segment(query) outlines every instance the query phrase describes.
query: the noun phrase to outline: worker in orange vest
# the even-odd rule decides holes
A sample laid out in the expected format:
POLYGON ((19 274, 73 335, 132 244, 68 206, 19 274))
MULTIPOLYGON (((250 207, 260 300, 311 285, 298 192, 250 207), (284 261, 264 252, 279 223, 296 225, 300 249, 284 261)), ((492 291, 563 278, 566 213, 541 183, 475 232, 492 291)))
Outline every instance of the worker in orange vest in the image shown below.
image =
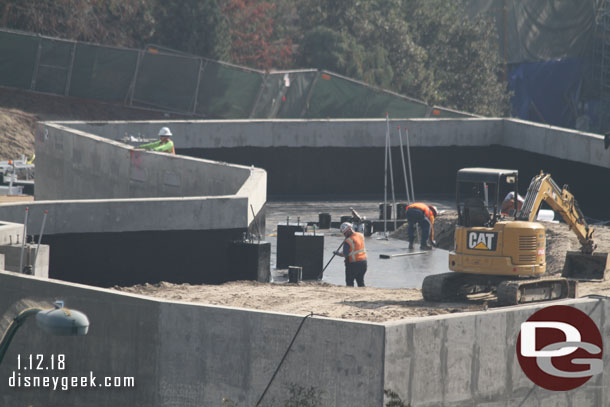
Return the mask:
POLYGON ((345 267, 346 285, 354 287, 354 280, 356 280, 358 287, 364 287, 364 276, 367 270, 367 259, 364 241, 364 237, 361 233, 354 231, 352 225, 347 222, 340 224, 340 230, 346 238, 343 244, 343 252, 338 251, 334 252, 337 256, 345 257, 345 267))
POLYGON ((423 250, 430 250, 432 247, 428 245, 429 241, 433 246, 437 246, 434 240, 434 229, 433 227, 435 218, 438 214, 437 207, 423 203, 417 202, 406 207, 406 217, 408 221, 408 229, 407 227, 409 245, 409 249, 414 249, 415 225, 418 224, 421 232, 420 248, 423 250))

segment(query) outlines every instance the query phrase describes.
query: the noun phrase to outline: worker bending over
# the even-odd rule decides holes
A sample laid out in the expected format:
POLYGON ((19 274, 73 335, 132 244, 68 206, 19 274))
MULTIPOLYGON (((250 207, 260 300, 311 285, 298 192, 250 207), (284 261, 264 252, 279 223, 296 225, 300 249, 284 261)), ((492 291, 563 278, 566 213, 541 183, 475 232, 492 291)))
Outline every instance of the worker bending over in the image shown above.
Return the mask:
POLYGON ((433 227, 435 218, 438 212, 435 206, 417 202, 406 207, 406 217, 408 221, 408 233, 409 249, 414 249, 415 225, 419 225, 421 234, 420 247, 423 250, 430 250, 432 247, 427 243, 430 242, 432 246, 436 246, 436 242, 434 240, 434 229, 433 227))
POLYGON ((350 223, 345 222, 340 225, 340 230, 346 238, 342 246, 343 248, 343 253, 337 250, 334 254, 345 258, 345 267, 346 285, 354 287, 354 280, 356 280, 358 287, 364 287, 364 276, 367 270, 367 259, 364 241, 364 236, 360 233, 354 231, 350 223))
POLYGON ((171 140, 172 133, 168 127, 164 127, 160 129, 160 130, 158 135, 160 139, 158 141, 142 145, 137 148, 139 148, 151 151, 160 152, 165 152, 175 154, 174 144, 171 140))

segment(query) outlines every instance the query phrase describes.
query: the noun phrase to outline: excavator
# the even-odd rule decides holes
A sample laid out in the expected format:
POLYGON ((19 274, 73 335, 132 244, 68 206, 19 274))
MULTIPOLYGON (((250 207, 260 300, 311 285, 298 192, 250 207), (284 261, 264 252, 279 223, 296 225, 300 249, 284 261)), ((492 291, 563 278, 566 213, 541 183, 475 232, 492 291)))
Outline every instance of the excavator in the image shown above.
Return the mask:
POLYGON ((532 178, 525 197, 521 202, 518 192, 518 169, 464 168, 457 172, 456 198, 458 218, 455 233, 455 247, 449 254, 449 268, 451 272, 428 276, 423 280, 422 293, 426 301, 448 301, 465 299, 467 295, 485 292, 495 292, 500 305, 510 305, 565 298, 575 298, 578 280, 604 280, 608 278, 608 253, 594 253, 596 245, 593 239, 594 228, 586 222, 576 200, 566 185, 560 189, 549 174, 542 172, 532 178), (545 227, 536 221, 539 209, 544 202, 558 213, 578 238, 581 247, 579 251, 567 253, 561 278, 544 276, 546 271, 545 242, 545 227))

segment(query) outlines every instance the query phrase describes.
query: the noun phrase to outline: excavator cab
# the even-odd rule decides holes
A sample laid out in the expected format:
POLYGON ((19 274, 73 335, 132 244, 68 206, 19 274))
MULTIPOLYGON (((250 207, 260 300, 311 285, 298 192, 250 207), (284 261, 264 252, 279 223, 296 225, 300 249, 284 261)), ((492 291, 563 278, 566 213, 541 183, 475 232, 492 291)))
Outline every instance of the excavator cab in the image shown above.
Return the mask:
POLYGON ((518 184, 518 171, 509 169, 471 168, 465 168, 458 171, 456 179, 456 193, 458 220, 458 225, 465 227, 493 227, 503 216, 501 210, 504 196, 509 192, 513 192, 513 196, 518 196, 517 192, 518 184))

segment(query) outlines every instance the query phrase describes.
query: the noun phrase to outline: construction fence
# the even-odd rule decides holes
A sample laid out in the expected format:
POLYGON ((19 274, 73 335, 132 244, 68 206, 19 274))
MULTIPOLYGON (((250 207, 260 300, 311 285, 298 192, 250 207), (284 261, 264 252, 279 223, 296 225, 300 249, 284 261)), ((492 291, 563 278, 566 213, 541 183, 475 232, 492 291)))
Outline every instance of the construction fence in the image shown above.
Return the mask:
POLYGON ((387 112, 391 117, 410 118, 433 117, 437 118, 470 117, 469 114, 438 107, 329 72, 312 69, 308 70, 264 72, 195 56, 182 54, 150 46, 143 50, 112 47, 48 37, 11 30, 0 30, 0 86, 15 88, 44 93, 78 98, 95 99, 134 107, 166 111, 213 119, 280 118, 365 118, 384 117, 387 112))

